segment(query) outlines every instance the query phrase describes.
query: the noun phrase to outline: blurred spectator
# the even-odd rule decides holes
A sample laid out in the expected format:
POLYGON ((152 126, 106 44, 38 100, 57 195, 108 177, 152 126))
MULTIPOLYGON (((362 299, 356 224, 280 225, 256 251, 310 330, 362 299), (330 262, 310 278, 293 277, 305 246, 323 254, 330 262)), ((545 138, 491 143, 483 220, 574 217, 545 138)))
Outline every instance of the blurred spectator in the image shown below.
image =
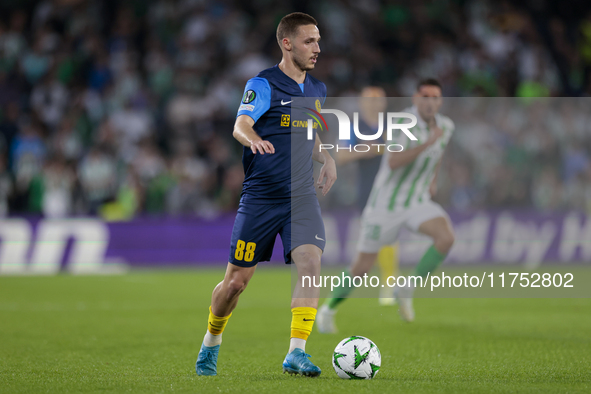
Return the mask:
POLYGON ((62 158, 56 157, 48 160, 42 173, 40 181, 41 182, 40 189, 41 211, 45 217, 56 218, 66 217, 73 213, 73 192, 76 180, 74 171, 67 164, 62 158))
POLYGON ((89 87, 102 93, 106 87, 111 82, 112 78, 111 70, 109 69, 108 58, 107 54, 103 51, 99 51, 99 53, 96 58, 96 60, 92 66, 89 75, 89 87))
POLYGON ((464 164, 460 164, 458 163, 452 167, 452 171, 449 175, 449 179, 453 182, 452 192, 450 199, 451 207, 457 211, 466 211, 473 205, 476 199, 476 193, 471 175, 470 167, 464 164))
POLYGON ((23 10, 19 10, 12 13, 10 17, 9 27, 7 31, 3 32, 1 39, 1 48, 4 55, 4 59, 7 63, 8 69, 10 69, 24 53, 27 47, 27 43, 25 37, 25 30, 27 19, 27 15, 23 10))
POLYGON ((31 107, 35 110, 42 121, 52 130, 61 122, 68 104, 68 91, 56 77, 54 71, 45 77, 42 82, 35 86, 31 94, 31 107))
POLYGON ((590 163, 589 154, 585 150, 584 145, 575 141, 567 141, 567 143, 563 157, 563 179, 567 183, 588 168, 590 163))
POLYGON ((109 120, 115 134, 117 142, 118 153, 126 162, 130 162, 137 153, 137 146, 141 140, 150 137, 153 129, 153 124, 149 113, 145 110, 141 108, 134 108, 129 100, 120 111, 115 112, 111 115, 109 120))
POLYGON ((21 95, 22 94, 20 85, 19 81, 12 78, 8 71, 0 69, 0 106, 4 107, 7 106, 15 105, 18 107, 22 98, 21 95))
POLYGON ((166 167, 164 159, 155 145, 151 140, 147 139, 142 141, 138 150, 131 164, 138 179, 142 187, 145 188, 149 185, 152 180, 157 177, 165 171, 166 171, 166 167))
POLYGON ((133 168, 129 168, 123 181, 119 187, 116 195, 114 201, 107 202, 99 207, 99 212, 102 218, 108 221, 118 221, 131 219, 137 212, 143 198, 141 186, 137 174, 133 168))
POLYGON ((7 159, 5 154, 0 154, 0 217, 6 217, 9 212, 9 202, 12 196, 13 190, 13 183, 11 174, 8 169, 7 164, 7 159))
POLYGON ((208 168, 206 163, 195 156, 194 151, 190 144, 179 140, 176 147, 177 152, 171 164, 171 172, 176 181, 167 196, 167 211, 175 215, 182 214, 195 214, 200 213, 207 214, 207 210, 212 207, 206 196, 206 186, 208 179, 208 168))
POLYGON ((73 123, 73 118, 69 117, 63 118, 59 127, 50 140, 51 151, 69 161, 77 160, 82 157, 83 149, 83 142, 73 123))
POLYGON ((12 169, 16 177, 17 190, 22 191, 28 189, 29 184, 33 177, 39 173, 41 169, 47 152, 45 143, 42 137, 38 126, 30 123, 23 126, 19 133, 15 136, 12 142, 10 155, 12 159, 12 169))
POLYGON ((551 167, 546 167, 538 174, 534 180, 533 187, 533 201, 534 207, 542 211, 553 211, 560 207, 561 203, 561 195, 560 180, 555 169, 551 167))
POLYGON ((145 200, 145 212, 152 214, 161 214, 166 213, 167 207, 167 200, 169 192, 174 189, 176 182, 170 171, 170 162, 165 163, 166 167, 162 172, 158 173, 155 177, 151 179, 146 189, 145 200))
POLYGON ((244 180, 244 173, 241 165, 235 165, 229 168, 228 168, 224 175, 223 184, 218 194, 217 201, 218 206, 224 211, 233 211, 237 209, 242 189, 242 184, 244 180))
POLYGON ((84 195, 89 207, 89 212, 93 214, 97 212, 100 205, 114 198, 118 184, 117 165, 114 158, 98 147, 93 147, 82 160, 78 169, 78 174, 84 195))
POLYGON ((42 39, 40 36, 35 42, 32 49, 22 58, 21 63, 22 72, 25 76, 27 81, 32 85, 36 84, 39 81, 45 76, 52 64, 52 58, 42 50, 43 44, 42 39))
MULTIPOLYGON (((1 121, 0 122, 0 152, 10 153, 14 138, 19 134, 20 129, 18 124, 20 113, 19 105, 15 102, 10 102, 6 107, 1 121)), ((12 156, 5 156, 10 160, 12 156)))

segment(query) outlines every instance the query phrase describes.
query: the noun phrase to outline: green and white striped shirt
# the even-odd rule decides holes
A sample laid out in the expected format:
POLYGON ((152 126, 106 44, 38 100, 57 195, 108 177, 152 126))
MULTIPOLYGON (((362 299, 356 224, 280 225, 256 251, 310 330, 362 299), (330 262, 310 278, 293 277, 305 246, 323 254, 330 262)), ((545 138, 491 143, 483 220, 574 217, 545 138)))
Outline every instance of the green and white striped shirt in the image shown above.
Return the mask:
MULTIPOLYGON (((455 127, 453 121, 449 118, 440 114, 436 114, 435 118, 437 125, 442 129, 443 134, 435 143, 419 154, 415 160, 403 167, 392 170, 389 165, 389 155, 398 153, 384 153, 379 170, 376 176, 366 209, 380 212, 395 211, 409 208, 426 201, 430 200, 429 187, 435 175, 435 169, 443 154, 455 127)), ((413 142, 401 131, 393 137, 392 144, 400 144, 407 150, 422 144, 429 138, 430 134, 428 126, 418 114, 417 110, 414 106, 402 112, 413 113, 417 118, 417 125, 409 131, 419 140, 413 142)))

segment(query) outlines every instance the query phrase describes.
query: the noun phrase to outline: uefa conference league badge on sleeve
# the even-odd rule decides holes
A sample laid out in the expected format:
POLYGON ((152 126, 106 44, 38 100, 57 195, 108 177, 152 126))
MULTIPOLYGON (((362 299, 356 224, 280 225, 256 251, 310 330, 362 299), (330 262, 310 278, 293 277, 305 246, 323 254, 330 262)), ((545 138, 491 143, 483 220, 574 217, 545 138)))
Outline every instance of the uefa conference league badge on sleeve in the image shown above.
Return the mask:
POLYGON ((244 94, 243 98, 242 99, 242 103, 239 108, 239 110, 244 110, 251 111, 251 113, 254 109, 254 105, 249 104, 251 103, 255 100, 256 96, 256 95, 255 91, 251 90, 247 90, 244 94))

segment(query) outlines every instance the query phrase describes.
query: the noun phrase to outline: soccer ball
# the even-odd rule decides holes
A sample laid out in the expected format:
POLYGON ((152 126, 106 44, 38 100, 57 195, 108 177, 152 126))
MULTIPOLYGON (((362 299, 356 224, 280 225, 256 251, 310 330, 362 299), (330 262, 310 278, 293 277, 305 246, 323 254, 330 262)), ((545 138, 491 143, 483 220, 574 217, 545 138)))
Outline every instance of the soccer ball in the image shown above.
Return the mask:
POLYGON ((336 347, 333 354, 332 363, 335 371, 338 376, 343 379, 371 379, 377 375, 381 365, 381 355, 377 346, 370 339, 360 336, 352 336, 342 340, 336 347))

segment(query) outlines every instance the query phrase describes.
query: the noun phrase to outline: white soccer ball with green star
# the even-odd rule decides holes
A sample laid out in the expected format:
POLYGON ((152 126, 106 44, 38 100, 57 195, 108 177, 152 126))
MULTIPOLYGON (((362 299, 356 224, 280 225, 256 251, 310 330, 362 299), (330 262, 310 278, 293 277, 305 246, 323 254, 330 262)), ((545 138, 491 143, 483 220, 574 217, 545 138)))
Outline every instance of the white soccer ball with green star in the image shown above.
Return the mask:
POLYGON ((343 379, 371 379, 377 375, 381 365, 381 355, 377 346, 370 339, 360 336, 352 336, 342 340, 336 347, 333 354, 332 361, 334 369, 338 376, 343 379))

